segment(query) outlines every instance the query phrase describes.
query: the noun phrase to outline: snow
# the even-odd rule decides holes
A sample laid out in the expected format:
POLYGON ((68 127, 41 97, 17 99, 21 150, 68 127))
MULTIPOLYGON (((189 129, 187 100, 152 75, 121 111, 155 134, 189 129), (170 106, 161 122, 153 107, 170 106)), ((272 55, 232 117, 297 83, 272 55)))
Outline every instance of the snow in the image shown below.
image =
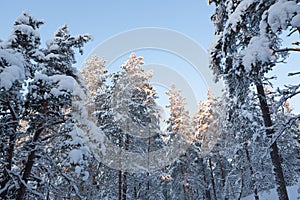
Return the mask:
POLYGON ((59 58, 59 55, 52 53, 48 54, 46 57, 45 55, 45 60, 51 60, 52 58, 57 59, 59 58))
POLYGON ((55 82, 58 82, 58 89, 61 90, 73 91, 75 83, 76 82, 74 78, 69 76, 63 75, 53 75, 52 77, 51 75, 51 79, 55 82))
MULTIPOLYGON (((251 5, 258 1, 256 0, 244 0, 238 5, 235 11, 232 15, 230 15, 225 26, 226 28, 223 30, 227 30, 229 26, 230 28, 231 26, 231 30, 236 31, 236 28, 239 22, 243 20, 242 19, 241 16, 245 13, 246 13, 250 5, 251 5)), ((226 35, 226 32, 224 32, 224 35, 226 35)))
MULTIPOLYGON (((10 52, 7 50, 0 49, 0 59, 1 59, 5 60, 8 64, 8 66, 5 66, 3 70, 0 73, 0 88, 4 88, 5 90, 9 90, 12 86, 15 81, 25 79, 25 73, 24 64, 25 62, 21 54, 15 53, 10 52)), ((1 71, 1 67, 0 69, 1 71)))
POLYGON ((49 42, 49 49, 50 51, 59 50, 60 49, 59 45, 55 44, 51 44, 51 46, 49 42))
POLYGON ((253 114, 250 112, 246 110, 244 110, 243 109, 242 114, 245 118, 248 118, 251 122, 253 119, 253 114))
MULTIPOLYGON (((275 32, 282 29, 286 29, 289 25, 290 21, 295 15, 295 13, 298 14, 300 13, 300 7, 296 2, 292 1, 280 1, 270 7, 269 12, 268 19, 268 23, 273 31, 275 32)), ((296 27, 300 26, 299 19, 299 14, 292 25, 296 27)))
POLYGON ((20 22, 19 23, 28 24, 30 23, 30 19, 31 17, 31 21, 38 21, 43 22, 43 20, 38 20, 31 15, 30 13, 25 11, 21 16, 17 17, 16 21, 20 22))
POLYGON ((69 152, 70 163, 75 164, 79 163, 83 158, 84 152, 82 150, 76 149, 74 149, 69 152))
POLYGON ((57 86, 52 88, 50 92, 54 97, 57 97, 64 94, 66 92, 70 92, 73 94, 71 95, 77 96, 82 99, 86 98, 85 97, 85 95, 83 89, 79 86, 77 82, 73 77, 64 75, 58 75, 48 76, 44 74, 38 73, 35 76, 35 80, 41 80, 45 82, 53 83, 57 83, 57 86))
MULTIPOLYGON (((294 200, 300 199, 300 193, 298 191, 300 188, 300 179, 298 182, 298 186, 297 184, 292 186, 287 187, 287 188, 289 199, 294 200)), ((263 200, 279 200, 276 190, 277 189, 272 189, 269 191, 263 191, 259 193, 259 198, 263 200)), ((242 198, 242 200, 254 200, 254 196, 253 194, 246 197, 242 198)))
POLYGON ((81 167, 80 166, 76 166, 75 168, 75 172, 78 178, 80 176, 81 172, 81 167))
MULTIPOLYGON (((270 26, 273 32, 276 32, 287 29, 291 25, 295 27, 300 27, 300 7, 297 3, 293 1, 289 1, 281 0, 276 3, 269 8, 268 12, 264 13, 263 17, 266 21, 262 20, 259 26, 260 28, 260 35, 252 38, 249 44, 247 49, 242 52, 243 58, 243 64, 247 72, 251 71, 252 67, 258 62, 262 63, 271 62, 276 59, 271 49, 272 44, 271 43, 272 39, 268 38, 267 29, 268 25, 270 26)), ((239 14, 242 11, 238 11, 239 14)))
POLYGON ((26 11, 22 13, 22 16, 21 14, 18 18, 17 16, 16 22, 19 24, 32 24, 37 23, 44 24, 44 20, 39 20, 31 15, 29 12, 26 11))
POLYGON ((292 19, 291 24, 293 27, 300 27, 300 14, 298 14, 292 19))
MULTIPOLYGON (((43 80, 41 81, 46 82, 50 80, 48 76, 44 74, 37 73, 35 76, 34 80, 38 81, 39 80, 43 80)), ((34 87, 33 85, 32 87, 34 87)))
POLYGON ((45 56, 43 52, 39 50, 36 50, 32 55, 32 56, 38 58, 36 59, 42 60, 45 56))
POLYGON ((0 58, 5 59, 7 63, 8 62, 10 65, 23 66, 25 63, 25 61, 22 55, 18 53, 10 51, 11 50, 5 49, 0 49, 0 58))
POLYGON ((250 42, 247 49, 246 49, 241 53, 244 55, 243 58, 243 63, 247 72, 251 71, 252 65, 256 63, 258 62, 256 61, 267 62, 268 62, 272 60, 272 51, 270 50, 269 43, 269 39, 265 37, 253 37, 250 42))
POLYGON ((61 90, 71 91, 73 96, 78 96, 83 99, 85 98, 85 95, 81 87, 79 86, 77 82, 73 77, 64 75, 55 75, 51 76, 51 80, 52 78, 54 82, 58 82, 58 89, 61 90))
POLYGON ((38 32, 31 27, 31 26, 25 24, 21 24, 19 25, 15 25, 14 27, 14 31, 19 31, 23 34, 37 38, 39 38, 39 36, 38 32))
POLYGON ((78 145, 78 144, 82 145, 82 141, 81 137, 85 134, 84 133, 81 129, 76 126, 72 131, 67 134, 70 135, 72 139, 70 143, 70 144, 74 145, 78 145))
POLYGON ((29 17, 27 17, 31 15, 27 12, 23 12, 23 15, 18 16, 16 20, 17 21, 24 24, 29 24, 29 17))
POLYGON ((56 88, 52 88, 50 92, 50 94, 51 94, 55 97, 57 97, 61 95, 61 92, 56 88))
POLYGON ((89 176, 89 172, 85 171, 84 171, 83 175, 84 173, 84 175, 82 179, 84 181, 88 180, 89 176))

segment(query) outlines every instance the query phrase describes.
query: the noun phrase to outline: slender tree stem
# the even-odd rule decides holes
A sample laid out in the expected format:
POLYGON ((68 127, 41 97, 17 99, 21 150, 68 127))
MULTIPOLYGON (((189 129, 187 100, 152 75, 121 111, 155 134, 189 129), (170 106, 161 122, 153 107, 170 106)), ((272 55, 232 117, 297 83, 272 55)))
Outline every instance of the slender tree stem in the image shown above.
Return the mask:
MULTIPOLYGON (((274 169, 275 176, 275 180, 277 185, 277 190, 279 197, 280 200, 289 200, 286 188, 286 184, 284 178, 281 162, 276 141, 271 145, 271 150, 270 154, 274 169)), ((264 89, 262 84, 257 84, 256 87, 258 94, 260 105, 260 107, 262 112, 265 128, 266 126, 266 132, 267 136, 272 137, 274 133, 274 129, 270 128, 274 125, 272 123, 270 111, 268 106, 264 89)))

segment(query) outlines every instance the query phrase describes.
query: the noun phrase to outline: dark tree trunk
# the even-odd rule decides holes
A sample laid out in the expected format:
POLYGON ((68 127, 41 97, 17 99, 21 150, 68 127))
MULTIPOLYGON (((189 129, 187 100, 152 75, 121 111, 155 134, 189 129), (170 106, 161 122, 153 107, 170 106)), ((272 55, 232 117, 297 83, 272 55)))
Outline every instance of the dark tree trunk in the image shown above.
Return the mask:
POLYGON ((133 190, 134 194, 134 199, 137 199, 137 189, 136 180, 134 180, 134 186, 133 190))
MULTIPOLYGON (((25 168, 23 173, 22 180, 26 183, 27 183, 34 163, 35 155, 36 150, 31 150, 27 158, 27 163, 26 161, 25 168)), ((26 188, 25 184, 21 183, 20 186, 20 187, 16 200, 22 200, 24 197, 26 188)), ((32 149, 35 149, 36 145, 36 143, 44 129, 42 128, 38 128, 38 129, 34 136, 33 141, 32 149)))
MULTIPOLYGON (((45 122, 41 122, 37 127, 36 131, 33 138, 32 149, 27 158, 27 163, 26 161, 25 168, 23 173, 22 180, 26 183, 27 183, 34 163, 35 155, 36 150, 33 150, 36 148, 36 144, 41 135, 44 130, 45 126, 44 125, 45 122)), ((20 187, 16 200, 21 200, 23 199, 25 194, 26 188, 25 184, 21 183, 20 186, 20 187)), ((40 113, 42 114, 46 114, 48 107, 48 101, 47 99, 44 103, 42 112, 40 113)), ((59 123, 61 122, 56 122, 59 123)))
MULTIPOLYGON (((1 183, 1 188, 4 188, 9 181, 9 176, 8 171, 10 171, 12 166, 13 155, 15 144, 15 135, 16 129, 14 129, 14 133, 9 138, 9 148, 7 154, 7 164, 4 170, 4 179, 1 183)), ((8 191, 7 190, 7 189, 3 191, 0 196, 1 199, 5 199, 8 191)))
POLYGON ((206 174, 205 166, 203 162, 204 162, 202 158, 200 158, 200 162, 202 166, 203 172, 203 180, 205 184, 205 193, 204 191, 205 195, 205 199, 210 200, 211 200, 210 190, 209 189, 208 185, 209 185, 207 181, 206 174))
MULTIPOLYGON (((118 199, 121 200, 122 200, 122 171, 120 170, 118 170, 118 199)), ((119 155, 119 168, 121 168, 122 162, 122 156, 121 151, 120 149, 119 155)), ((118 139, 119 147, 120 148, 121 148, 122 144, 122 137, 120 134, 118 139)))
POLYGON ((120 169, 118 172, 118 199, 121 200, 122 200, 122 172, 120 169))
MULTIPOLYGON (((8 182, 9 180, 8 170, 10 172, 12 165, 13 156, 15 144, 15 137, 17 129, 18 121, 18 117, 17 117, 14 109, 9 101, 4 103, 9 107, 9 109, 11 114, 11 118, 14 123, 13 128, 13 135, 12 133, 9 137, 9 147, 7 153, 7 164, 4 171, 4 179, 1 183, 1 188, 4 188, 8 182)), ((1 199, 5 199, 8 191, 7 192, 7 189, 0 194, 1 199)))
POLYGON ((150 130, 148 130, 148 136, 147 141, 148 139, 147 154, 147 165, 148 169, 147 176, 147 190, 148 196, 149 198, 150 190, 150 172, 149 174, 150 168, 150 149, 151 151, 150 147, 151 143, 150 130))
POLYGON ((220 155, 219 150, 217 152, 218 156, 218 160, 220 168, 221 182, 221 187, 224 188, 225 184, 225 175, 222 162, 222 159, 220 155))
MULTIPOLYGON (((127 174, 128 174, 127 172, 123 172, 123 189, 122 187, 123 195, 122 193, 123 200, 126 200, 127 198, 127 186, 128 188, 127 183, 127 174)), ((125 140, 125 150, 127 151, 129 147, 129 137, 126 133, 125 140)))
MULTIPOLYGON (((271 150, 270 154, 272 162, 274 169, 275 180, 277 185, 277 192, 280 200, 289 200, 286 188, 286 184, 284 178, 281 162, 276 141, 274 141, 271 146, 271 150)), ((273 124, 271 119, 269 107, 268 106, 266 97, 262 83, 255 86, 257 90, 260 103, 260 106, 262 113, 264 121, 264 124, 266 128, 266 132, 267 136, 271 137, 274 133, 274 129, 271 128, 273 124)))
POLYGON ((210 170, 211 179, 212 187, 214 198, 216 200, 217 200, 216 191, 216 189, 214 177, 212 165, 211 158, 210 157, 208 158, 210 170))
POLYGON ((122 191, 123 191, 122 195, 122 199, 125 200, 127 199, 127 172, 123 172, 123 186, 122 191))
POLYGON ((237 200, 241 200, 244 188, 244 180, 243 169, 241 169, 241 187, 238 198, 237 199, 237 200))
POLYGON ((250 173, 252 177, 251 185, 252 185, 254 192, 253 190, 254 194, 255 200, 259 200, 259 197, 257 188, 255 182, 253 178, 254 174, 254 171, 252 165, 250 154, 248 149, 248 145, 249 144, 245 143, 245 147, 246 155, 249 166, 250 173))

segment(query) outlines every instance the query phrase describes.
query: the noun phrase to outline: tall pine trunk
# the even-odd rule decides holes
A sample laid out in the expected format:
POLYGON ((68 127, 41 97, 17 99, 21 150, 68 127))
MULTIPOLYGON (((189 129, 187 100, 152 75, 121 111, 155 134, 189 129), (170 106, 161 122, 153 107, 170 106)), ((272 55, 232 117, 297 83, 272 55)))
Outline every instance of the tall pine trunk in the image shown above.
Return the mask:
MULTIPOLYGON (((122 191, 123 189, 123 195, 122 193, 123 198, 121 199, 126 200, 127 198, 127 186, 128 188, 127 183, 127 177, 128 173, 126 172, 127 171, 123 172, 123 186, 122 191)), ((125 139, 125 150, 128 151, 129 147, 129 138, 128 134, 126 134, 125 139)))
MULTIPOLYGON (((275 181, 277 185, 276 189, 280 200, 289 200, 286 188, 286 184, 285 182, 282 168, 280 158, 276 141, 274 141, 271 146, 271 150, 270 154, 273 166, 274 173, 275 177, 275 181)), ((267 136, 271 138, 274 133, 274 129, 271 128, 273 125, 270 114, 270 111, 268 106, 266 97, 264 89, 262 84, 257 84, 256 87, 257 90, 260 103, 260 106, 262 113, 267 136)))
POLYGON ((216 145, 218 149, 217 150, 218 161, 220 170, 221 180, 221 185, 222 189, 224 188, 225 184, 225 177, 226 179, 225 174, 223 167, 222 160, 219 150, 219 146, 217 143, 216 145))
POLYGON ((122 200, 122 171, 120 170, 118 170, 118 199, 121 200, 122 200))
POLYGON ((204 193, 205 195, 205 199, 210 200, 211 198, 209 187, 208 181, 207 180, 205 167, 203 158, 200 158, 200 162, 202 167, 203 173, 203 180, 205 185, 205 189, 204 193))
POLYGON ((251 184, 252 185, 254 194, 255 200, 259 200, 259 198, 258 191, 256 186, 255 181, 253 178, 254 174, 254 171, 252 165, 250 154, 248 149, 248 145, 249 144, 245 143, 245 147, 246 155, 249 166, 250 173, 252 177, 251 184))
MULTIPOLYGON (((27 184, 29 178, 31 173, 35 158, 36 148, 36 143, 44 130, 45 126, 44 122, 41 122, 38 126, 34 135, 32 145, 31 151, 28 156, 27 159, 22 177, 22 180, 27 184)), ((26 189, 26 185, 24 183, 20 183, 20 188, 17 195, 17 200, 22 200, 24 197, 26 189)), ((49 101, 47 99, 44 103, 43 109, 41 113, 42 114, 46 114, 49 101)))
POLYGON ((213 193, 214 199, 217 200, 216 191, 215 180, 213 170, 211 159, 210 156, 208 159, 210 171, 211 179, 213 193))
POLYGON ((243 172, 244 174, 243 169, 241 166, 241 183, 240 190, 237 200, 241 200, 244 189, 244 177, 243 172))
MULTIPOLYGON (((120 170, 118 170, 118 200, 122 200, 122 171, 120 170)), ((122 162, 122 157, 121 159, 122 154, 121 153, 121 149, 119 152, 119 168, 121 168, 122 162)), ((122 145, 122 137, 120 133, 118 140, 119 146, 120 149, 122 145)))
POLYGON ((150 172, 149 174, 150 170, 150 147, 151 143, 150 139, 151 140, 150 136, 150 132, 148 130, 148 137, 147 141, 148 139, 147 154, 147 169, 148 167, 147 171, 148 169, 147 176, 147 195, 148 193, 147 199, 149 199, 150 189, 150 172))

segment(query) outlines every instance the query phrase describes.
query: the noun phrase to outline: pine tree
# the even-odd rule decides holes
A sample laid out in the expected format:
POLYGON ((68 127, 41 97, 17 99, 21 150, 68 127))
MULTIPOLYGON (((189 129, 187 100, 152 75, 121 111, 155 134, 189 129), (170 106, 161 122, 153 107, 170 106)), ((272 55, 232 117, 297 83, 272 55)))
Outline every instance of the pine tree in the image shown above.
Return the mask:
POLYGON ((39 50, 38 46, 40 45, 40 37, 37 30, 43 22, 34 18, 27 13, 23 13, 15 22, 13 32, 7 41, 1 41, 1 72, 0 76, 1 106, 1 124, 3 125, 1 129, 2 146, 1 153, 5 154, 1 158, 1 174, 3 173, 3 177, 1 176, 1 188, 4 188, 1 192, 1 198, 14 198, 15 191, 19 187, 18 184, 13 184, 18 182, 17 176, 13 175, 15 170, 18 170, 17 175, 20 169, 15 168, 21 162, 19 158, 15 159, 17 154, 16 149, 17 141, 24 132, 21 122, 21 120, 24 114, 24 106, 23 85, 25 84, 25 80, 32 78, 35 65, 30 62, 30 59, 36 60, 34 55, 38 54, 39 50))
POLYGON ((176 89, 175 85, 171 85, 171 87, 166 93, 169 99, 169 103, 167 107, 170 111, 170 116, 166 122, 168 126, 165 135, 169 138, 167 142, 172 144, 173 147, 174 143, 177 149, 172 149, 171 148, 172 152, 167 152, 168 154, 172 154, 180 156, 175 161, 166 168, 167 172, 172 180, 172 184, 170 188, 166 189, 169 191, 165 194, 165 198, 178 199, 189 199, 191 194, 190 187, 189 179, 191 174, 188 173, 188 165, 191 161, 193 159, 188 152, 186 152, 188 146, 193 142, 194 138, 194 132, 191 125, 191 120, 188 112, 184 107, 186 103, 184 98, 180 95, 180 90, 176 89), (184 152, 180 152, 181 149, 184 152))
POLYGON ((102 104, 97 100, 101 101, 100 97, 101 98, 105 98, 105 93, 107 88, 106 81, 109 76, 107 73, 108 72, 106 68, 105 67, 105 61, 104 59, 100 59, 98 56, 94 55, 87 61, 86 61, 85 65, 80 71, 81 74, 87 87, 87 95, 86 104, 85 102, 90 117, 93 117, 93 115, 97 114, 92 112, 97 112, 96 109, 102 104))
POLYGON ((193 147, 199 155, 199 161, 201 169, 202 169, 200 173, 202 182, 202 189, 203 199, 226 199, 224 194, 225 186, 225 178, 230 170, 227 159, 222 153, 226 148, 224 145, 224 141, 228 140, 228 135, 226 135, 225 117, 223 112, 224 106, 222 103, 221 99, 215 98, 211 95, 210 91, 207 92, 207 101, 200 101, 197 113, 196 114, 193 119, 193 125, 195 128, 195 142, 193 143, 193 147))
MULTIPOLYGON (((158 109, 155 102, 156 96, 156 92, 150 83, 151 73, 147 72, 141 67, 143 63, 143 58, 134 56, 136 54, 131 54, 129 59, 121 66, 121 70, 112 74, 107 74, 107 70, 105 69, 104 62, 95 57, 88 61, 86 66, 81 71, 91 92, 86 104, 92 108, 90 114, 97 116, 97 124, 101 129, 113 145, 119 148, 109 149, 116 152, 110 152, 107 159, 111 159, 110 155, 120 159, 111 166, 106 166, 106 158, 102 157, 103 161, 99 165, 102 176, 95 177, 103 193, 98 196, 101 198, 124 199, 134 198, 138 199, 143 197, 146 198, 150 197, 150 189, 153 176, 148 173, 143 171, 139 173, 130 172, 132 168, 123 168, 130 163, 122 157, 122 151, 137 152, 147 158, 152 150, 156 148, 160 143, 158 139, 159 127, 158 123, 159 119, 158 109), (106 81, 111 80, 111 82, 106 81)), ((150 167, 146 163, 150 161, 145 160, 145 163, 141 163, 145 168, 150 167)))
POLYGON ((89 35, 80 35, 75 37, 70 35, 66 26, 58 30, 53 40, 49 41, 45 50, 40 47, 40 38, 37 30, 43 22, 34 18, 26 12, 15 21, 14 31, 7 41, 1 43, 2 59, 1 68, 1 108, 4 112, 0 122, 11 124, 12 128, 6 126, 0 130, 4 140, 5 162, 3 170, 5 178, 1 179, 1 198, 12 198, 19 199, 30 198, 53 198, 57 196, 76 195, 80 196, 78 187, 74 180, 77 175, 88 176, 82 168, 90 152, 87 146, 88 140, 79 127, 78 122, 73 116, 74 112, 72 103, 84 97, 76 70, 72 65, 75 61, 73 48, 81 48, 85 42, 91 40, 89 35), (67 192, 59 194, 59 190, 67 192))
MULTIPOLYGON (((290 27, 296 30, 300 25, 298 20, 300 7, 295 1, 255 1, 216 1, 212 0, 208 2, 216 4, 216 11, 212 18, 215 24, 216 30, 216 41, 211 50, 211 62, 210 66, 214 71, 217 77, 223 77, 228 87, 230 98, 236 98, 241 102, 245 102, 251 84, 255 86, 260 103, 261 113, 264 121, 265 131, 268 137, 272 137, 275 133, 273 126, 275 121, 272 121, 269 107, 264 88, 266 73, 273 69, 276 64, 281 58, 285 58, 286 54, 281 54, 280 45, 280 33, 290 27), (249 15, 249 13, 255 13, 255 15, 249 15)), ((288 199, 284 177, 278 150, 277 140, 272 142, 270 152, 277 188, 278 195, 280 199, 288 199)), ((236 105, 231 105, 234 110, 236 105)))
POLYGON ((156 149, 160 142, 157 140, 159 132, 159 116, 158 108, 155 101, 157 93, 151 85, 150 82, 151 72, 145 72, 142 66, 144 62, 142 57, 137 57, 132 53, 128 61, 127 61, 120 67, 123 70, 113 76, 117 76, 113 85, 112 99, 113 111, 116 117, 115 118, 122 132, 122 138, 120 138, 120 142, 125 151, 139 152, 146 159, 141 163, 141 167, 150 170, 146 172, 143 171, 139 174, 131 174, 125 171, 122 172, 122 199, 126 199, 132 190, 129 186, 134 184, 129 181, 134 179, 135 185, 135 189, 140 195, 137 196, 139 199, 141 194, 143 198, 149 198, 151 187, 151 179, 150 174, 152 162, 150 159, 150 155, 151 151, 156 149))

